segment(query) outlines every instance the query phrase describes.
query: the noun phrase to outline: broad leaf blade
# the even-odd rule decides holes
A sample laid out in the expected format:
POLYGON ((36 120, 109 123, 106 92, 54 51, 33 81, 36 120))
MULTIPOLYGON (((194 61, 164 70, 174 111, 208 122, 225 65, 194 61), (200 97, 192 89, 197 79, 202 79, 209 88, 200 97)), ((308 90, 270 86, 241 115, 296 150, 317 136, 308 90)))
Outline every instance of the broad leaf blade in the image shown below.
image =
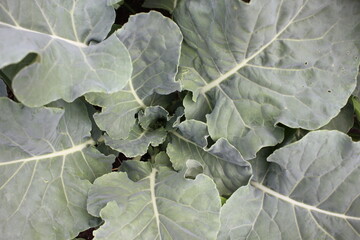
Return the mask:
POLYGON ((147 152, 149 145, 157 146, 165 141, 167 134, 166 130, 163 128, 152 130, 145 130, 141 129, 137 124, 132 129, 130 133, 128 138, 123 140, 115 140, 107 136, 105 138, 105 143, 113 149, 122 153, 128 157, 134 157, 143 155, 147 152))
POLYGON ((224 206, 222 210, 222 226, 218 239, 267 239, 271 240, 290 239, 358 239, 360 230, 360 203, 359 199, 360 187, 358 182, 360 171, 360 144, 352 141, 348 136, 337 131, 319 131, 310 133, 298 142, 294 143, 276 151, 269 157, 270 167, 263 182, 251 181, 249 186, 243 187, 234 193, 224 206))
POLYGON ((89 194, 88 208, 89 212, 96 216, 100 215, 105 222, 95 233, 95 239, 196 239, 216 239, 216 235, 218 231, 219 222, 220 199, 213 181, 204 175, 198 175, 195 180, 185 179, 183 172, 178 173, 165 168, 155 169, 150 167, 150 173, 144 178, 135 183, 128 178, 126 173, 111 173, 97 179, 89 194))
POLYGON ((221 138, 210 148, 206 148, 207 142, 205 138, 208 134, 206 126, 204 123, 193 120, 183 122, 179 126, 179 131, 171 131, 170 134, 171 140, 166 149, 175 170, 179 170, 187 168, 186 164, 189 159, 195 160, 202 164, 204 169, 204 173, 214 180, 221 195, 230 195, 240 187, 247 184, 252 173, 250 166, 250 164, 245 161, 237 150, 225 139, 221 138))
POLYGON ((162 94, 168 94, 180 90, 180 85, 175 80, 180 54, 180 48, 182 36, 177 25, 168 18, 166 18, 159 13, 152 11, 149 13, 143 13, 130 17, 129 22, 120 29, 116 34, 129 50, 133 63, 134 70, 131 79, 125 89, 115 94, 110 95, 102 94, 87 94, 86 99, 93 104, 103 107, 103 112, 94 116, 97 123, 101 129, 106 131, 112 139, 126 139, 129 133, 136 121, 135 115, 140 109, 144 109, 152 104, 155 93, 162 94))
POLYGON ((103 41, 109 31, 114 20, 115 14, 113 8, 106 5, 106 1, 90 0, 56 0, 50 2, 46 0, 32 0, 28 1, 14 0, 0 0, 0 35, 3 36, 0 47, 0 53, 2 57, 0 61, 0 68, 19 62, 29 53, 36 53, 38 57, 36 62, 22 69, 13 79, 12 87, 16 96, 20 101, 29 106, 40 106, 61 98, 67 101, 72 101, 87 92, 101 92, 110 93, 119 91, 125 86, 131 76, 132 68, 129 53, 119 39, 113 36, 103 41), (88 46, 91 42, 101 42, 101 43, 88 46))
POLYGON ((210 135, 215 140, 224 137, 239 150, 246 159, 252 159, 258 150, 265 146, 274 145, 281 141, 283 136, 282 130, 274 125, 279 122, 294 128, 316 129, 324 125, 336 116, 354 90, 359 61, 359 39, 357 30, 359 25, 360 1, 312 0, 301 1, 285 0, 273 0, 269 1, 253 0, 248 4, 242 1, 191 0, 180 2, 173 14, 183 33, 185 42, 195 51, 197 56, 192 63, 192 67, 207 83, 194 92, 212 98, 214 109, 207 119, 210 135))
POLYGON ((64 107, 65 111, 58 108, 27 108, 6 98, 0 98, 0 108, 2 113, 0 117, 0 206, 0 231, 3 239, 70 239, 76 236, 79 232, 95 225, 97 221, 87 213, 86 206, 87 193, 93 180, 97 177, 111 170, 111 161, 115 156, 105 157, 89 145, 94 145, 94 141, 89 139, 91 123, 87 116, 86 109, 81 103, 77 102, 70 105, 57 103, 58 106, 64 107))

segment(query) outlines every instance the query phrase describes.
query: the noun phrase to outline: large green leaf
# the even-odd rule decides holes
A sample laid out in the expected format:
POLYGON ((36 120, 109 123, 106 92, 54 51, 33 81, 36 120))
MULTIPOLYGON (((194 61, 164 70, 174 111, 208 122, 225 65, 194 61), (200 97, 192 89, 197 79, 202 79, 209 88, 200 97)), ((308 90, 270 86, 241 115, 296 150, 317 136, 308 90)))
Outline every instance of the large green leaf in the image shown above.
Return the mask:
POLYGON ((51 1, 45 0, 0 0, 0 36, 2 36, 0 44, 0 68, 21 61, 28 53, 34 53, 38 55, 36 62, 22 69, 13 79, 12 87, 16 96, 20 101, 29 106, 40 106, 61 98, 67 101, 72 101, 87 92, 99 92, 112 93, 121 90, 127 83, 131 76, 132 66, 128 51, 118 38, 114 35, 103 41, 110 29, 115 17, 114 9, 106 5, 106 1, 92 0, 55 0, 51 1))
POLYGON ((221 138, 211 147, 207 149, 207 142, 205 137, 208 135, 207 129, 205 124, 201 122, 193 120, 189 120, 181 123, 178 127, 180 131, 170 131, 171 140, 167 148, 167 153, 169 156, 175 170, 179 170, 187 168, 186 164, 189 159, 196 160, 202 165, 204 174, 210 176, 216 184, 221 195, 230 195, 240 187, 247 184, 252 173, 251 171, 250 164, 245 161, 244 160, 237 149, 232 146, 226 139, 221 138))
POLYGON ((221 229, 218 239, 265 239, 269 240, 326 239, 346 240, 360 238, 360 186, 359 182, 360 168, 360 143, 354 142, 346 135, 337 131, 319 131, 310 133, 299 141, 276 151, 267 159, 271 163, 263 182, 252 181, 248 186, 241 188, 235 192, 223 207, 221 213, 221 229))
POLYGON ((31 240, 38 239, 72 239, 81 231, 95 225, 97 221, 87 213, 86 206, 87 194, 93 180, 104 173, 111 171, 111 161, 115 156, 106 157, 90 146, 95 144, 93 140, 89 138, 91 124, 84 107, 79 101, 69 105, 57 103, 56 106, 65 108, 27 108, 6 98, 0 98, 0 185, 0 225, 1 239, 27 239, 31 240))
POLYGON ((152 168, 149 163, 133 162, 139 165, 147 165, 135 167, 141 169, 141 175, 147 172, 146 177, 136 182, 134 182, 128 178, 126 173, 113 173, 105 175, 97 179, 94 184, 89 193, 88 208, 89 212, 95 216, 101 216, 105 222, 99 229, 95 231, 95 239, 112 239, 116 240, 121 239, 125 240, 132 239, 215 239, 219 228, 220 199, 214 183, 211 179, 204 175, 198 175, 194 180, 184 178, 184 172, 177 173, 165 167, 161 167, 158 169, 152 168))
POLYGON ((152 11, 149 13, 143 13, 130 17, 129 22, 122 27, 117 33, 118 38, 122 41, 129 50, 133 63, 134 71, 131 79, 125 89, 114 94, 109 95, 105 94, 90 94, 86 95, 86 99, 93 104, 103 107, 102 113, 94 115, 94 117, 99 127, 107 132, 112 139, 126 139, 130 132, 136 121, 135 115, 139 110, 144 109, 148 106, 156 104, 156 97, 155 93, 162 94, 167 94, 179 90, 180 86, 175 80, 180 53, 180 48, 182 37, 179 29, 175 23, 170 19, 163 16, 159 13, 152 11))
POLYGON ((294 128, 316 129, 324 125, 337 115, 355 88, 357 71, 359 62, 359 38, 358 33, 360 13, 360 2, 356 0, 339 1, 335 0, 271 0, 267 1, 253 0, 248 3, 230 0, 189 0, 180 2, 174 12, 174 17, 183 33, 186 44, 193 49, 195 56, 188 57, 188 63, 180 74, 179 79, 188 79, 187 74, 200 76, 194 80, 198 86, 193 92, 194 97, 209 98, 214 109, 206 117, 210 135, 215 140, 224 137, 239 150, 246 159, 253 158, 256 152, 264 146, 274 145, 282 140, 283 134, 282 129, 274 126, 279 122, 294 128))

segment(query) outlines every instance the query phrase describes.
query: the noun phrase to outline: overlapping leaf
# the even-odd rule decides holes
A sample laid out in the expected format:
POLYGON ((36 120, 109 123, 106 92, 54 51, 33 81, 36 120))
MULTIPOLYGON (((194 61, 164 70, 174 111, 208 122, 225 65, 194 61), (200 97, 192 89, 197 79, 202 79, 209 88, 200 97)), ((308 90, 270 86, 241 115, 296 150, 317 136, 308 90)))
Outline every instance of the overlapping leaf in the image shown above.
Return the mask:
POLYGON ((186 168, 186 164, 189 159, 198 161, 202 166, 204 170, 204 173, 212 178, 216 184, 221 195, 230 195, 240 187, 247 184, 252 173, 251 171, 250 164, 245 161, 237 150, 225 139, 221 138, 209 149, 206 148, 207 144, 206 137, 208 134, 207 129, 205 124, 201 122, 193 120, 189 120, 180 124, 178 127, 180 131, 170 131, 171 141, 166 149, 175 170, 180 170, 186 168))
POLYGON ((153 11, 146 14, 140 14, 130 17, 129 22, 122 27, 117 33, 118 38, 122 41, 129 50, 133 63, 134 70, 131 79, 125 89, 114 94, 109 95, 105 94, 90 94, 86 96, 86 99, 93 104, 103 107, 102 112, 94 117, 100 128, 106 131, 111 138, 116 139, 126 139, 128 136, 136 121, 135 115, 138 111, 156 103, 158 99, 155 93, 162 94, 167 94, 179 90, 180 86, 175 80, 179 59, 182 36, 179 29, 174 22, 169 19, 164 17, 159 13, 153 11))
POLYGON ((269 157, 270 167, 262 182, 252 181, 249 186, 243 187, 236 191, 222 208, 221 217, 222 226, 218 239, 266 239, 270 240, 293 239, 330 239, 343 240, 360 238, 360 186, 358 182, 360 171, 360 143, 352 142, 350 138, 344 134, 337 131, 319 131, 310 133, 298 142, 294 143, 276 151, 269 157))
POLYGON ((95 233, 95 239, 125 239, 215 239, 219 228, 219 222, 220 200, 215 186, 211 179, 204 175, 199 175, 193 180, 184 178, 184 172, 177 173, 165 167, 161 167, 158 169, 152 168, 149 163, 136 162, 136 165, 145 165, 134 168, 136 173, 138 168, 142 175, 147 174, 141 180, 134 182, 128 178, 126 173, 111 173, 97 179, 89 193, 88 208, 89 212, 95 216, 101 216, 105 222, 95 233))
POLYGON ((80 102, 75 102, 69 105, 59 103, 55 105, 66 109, 54 108, 27 108, 6 98, 0 98, 0 153, 0 223, 1 239, 22 239, 27 240, 40 239, 70 239, 76 236, 79 232, 97 224, 96 220, 87 213, 86 206, 87 193, 93 180, 97 177, 111 170, 111 160, 114 156, 106 157, 90 146, 95 144, 93 140, 89 139, 91 124, 84 107, 80 102))
POLYGON ((282 139, 283 131, 274 125, 279 122, 294 128, 316 129, 324 125, 340 111, 355 88, 359 60, 359 42, 358 32, 360 12, 360 2, 352 0, 339 1, 333 0, 272 0, 268 1, 252 0, 249 4, 242 1, 224 0, 192 0, 180 2, 174 12, 175 19, 181 29, 188 46, 193 49, 195 55, 179 75, 179 79, 189 79, 186 75, 196 73, 202 81, 196 80, 199 85, 193 94, 202 98, 209 98, 214 110, 206 117, 210 135, 215 140, 224 137, 239 150, 246 159, 253 158, 256 152, 264 146, 274 145, 282 139))
POLYGON ((61 98, 67 101, 72 101, 87 92, 99 92, 112 93, 121 90, 127 83, 131 76, 132 68, 129 53, 121 42, 116 36, 112 36, 104 41, 114 21, 115 13, 112 7, 106 5, 106 1, 90 0, 56 0, 52 1, 42 0, 0 0, 0 36, 2 36, 0 44, 0 68, 19 62, 30 53, 37 53, 36 62, 22 69, 13 79, 12 87, 17 98, 26 105, 33 106, 40 106, 61 98))
POLYGON ((126 139, 114 139, 108 136, 104 136, 105 143, 113 149, 123 153, 126 157, 134 157, 144 155, 147 151, 149 146, 157 146, 164 142, 167 136, 167 132, 164 127, 165 124, 168 119, 168 112, 163 108, 159 106, 155 106, 153 107, 147 107, 144 111, 140 110, 138 114, 138 119, 137 123, 132 128, 129 135, 126 139))
POLYGON ((167 134, 166 130, 162 128, 152 130, 144 130, 139 126, 135 125, 131 131, 129 137, 124 140, 114 140, 108 137, 105 138, 105 143, 113 149, 123 153, 126 157, 134 157, 143 155, 147 152, 149 145, 157 146, 165 141, 167 134))

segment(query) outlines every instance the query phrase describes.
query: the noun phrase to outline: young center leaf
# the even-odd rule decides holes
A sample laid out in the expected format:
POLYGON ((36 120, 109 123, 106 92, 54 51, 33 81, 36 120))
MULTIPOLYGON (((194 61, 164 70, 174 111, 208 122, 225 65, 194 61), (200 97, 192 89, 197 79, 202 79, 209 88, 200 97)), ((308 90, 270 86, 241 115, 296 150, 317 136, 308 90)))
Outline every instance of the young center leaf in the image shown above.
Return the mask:
POLYGON ((98 221, 87 213, 86 206, 87 194, 93 180, 105 173, 111 172, 111 162, 115 156, 105 157, 92 147, 96 143, 90 137, 91 124, 84 105, 77 101, 71 104, 57 103, 56 106, 64 108, 28 108, 7 98, 0 98, 0 153, 0 225, 1 239, 43 240, 48 239, 72 239, 80 232, 98 224, 98 221))
POLYGON ((359 39, 358 32, 360 12, 360 2, 352 0, 339 1, 335 0, 272 0, 268 1, 254 0, 249 2, 228 0, 192 0, 188 1, 180 1, 174 12, 174 17, 184 36, 184 40, 194 53, 193 60, 180 75, 180 79, 187 79, 186 74, 199 75, 195 80, 199 87, 192 93, 202 99, 209 99, 213 110, 206 118, 210 136, 215 140, 224 137, 241 152, 245 159, 253 158, 256 152, 263 147, 273 145, 281 141, 283 134, 281 128, 274 126, 279 122, 293 128, 316 129, 324 125, 337 115, 355 88, 359 61, 359 39))
POLYGON ((270 166, 262 182, 251 181, 249 185, 241 188, 234 193, 222 208, 221 215, 221 228, 218 239, 266 239, 271 240, 304 239, 334 239, 338 240, 359 239, 360 225, 360 186, 358 182, 360 171, 360 143, 352 141, 350 137, 337 131, 319 131, 310 133, 299 141, 275 151, 268 159, 270 166))
POLYGON ((110 137, 114 139, 126 139, 128 136, 136 121, 135 115, 138 111, 147 107, 153 104, 155 93, 162 94, 168 94, 180 90, 180 85, 175 80, 180 54, 180 48, 182 37, 180 30, 172 20, 163 16, 157 12, 152 11, 149 13, 143 13, 130 17, 129 22, 122 27, 116 34, 129 50, 133 63, 133 73, 131 79, 125 89, 113 94, 90 94, 86 95, 86 99, 91 103, 102 107, 103 109, 101 113, 94 116, 96 122, 102 130, 105 130, 110 137))
POLYGON ((147 152, 149 145, 157 146, 164 142, 166 138, 167 132, 163 126, 158 126, 158 122, 162 120, 166 122, 168 118, 168 112, 163 108, 159 106, 155 106, 153 107, 147 107, 144 111, 140 110, 138 123, 134 125, 129 134, 128 138, 124 139, 113 139, 107 136, 104 136, 105 143, 113 149, 117 151, 122 152, 125 156, 130 157, 134 157, 143 155, 147 152))
POLYGON ((126 173, 122 172, 118 173, 111 173, 98 178, 95 182, 89 193, 88 208, 89 212, 95 216, 100 216, 105 222, 99 229, 94 232, 95 239, 109 240, 152 239, 215 239, 219 228, 220 197, 215 185, 209 177, 201 174, 194 179, 188 179, 184 178, 184 171, 178 173, 166 167, 152 168, 150 163, 136 162, 136 165, 147 165, 134 168, 141 169, 141 175, 147 172, 145 177, 136 182, 129 179, 126 173))
POLYGON ((24 68, 12 79, 12 86, 15 96, 24 104, 30 106, 41 106, 61 98, 67 101, 72 101, 87 92, 99 92, 112 93, 121 90, 127 83, 131 76, 132 68, 130 57, 126 48, 116 36, 111 36, 104 41, 115 19, 115 13, 112 7, 106 5, 106 1, 92 0, 55 0, 51 1, 45 0, 0 0, 0 34, 1 38, 0 51, 0 68, 19 62, 30 53, 36 53, 37 57, 35 62, 24 68))

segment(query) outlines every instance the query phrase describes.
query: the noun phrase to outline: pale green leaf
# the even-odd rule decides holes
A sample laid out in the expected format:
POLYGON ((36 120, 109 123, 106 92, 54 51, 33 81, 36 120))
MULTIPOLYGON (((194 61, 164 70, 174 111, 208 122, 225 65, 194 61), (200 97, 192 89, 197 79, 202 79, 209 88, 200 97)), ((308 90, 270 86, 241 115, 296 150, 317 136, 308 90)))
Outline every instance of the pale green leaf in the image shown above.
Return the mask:
POLYGON ((138 161, 134 160, 128 160, 124 162, 123 162, 120 167, 119 169, 121 172, 125 172, 130 180, 134 182, 136 182, 150 175, 153 167, 152 166, 149 162, 138 161))
POLYGON ((128 23, 123 26, 116 34, 129 50, 133 63, 134 70, 131 79, 125 89, 115 94, 110 95, 102 94, 90 94, 86 95, 86 99, 91 103, 102 107, 103 109, 101 113, 94 116, 97 123, 101 129, 106 131, 112 139, 126 139, 130 132, 136 121, 135 114, 140 110, 154 104, 154 96, 156 99, 156 94, 168 94, 175 91, 180 90, 180 85, 175 80, 179 59, 182 36, 178 27, 172 20, 163 16, 157 12, 152 11, 149 13, 143 13, 131 16, 128 23))
POLYGON ((160 106, 156 106, 152 107, 148 107, 143 111, 142 109, 138 114, 138 124, 134 125, 127 139, 114 139, 110 137, 106 136, 105 138, 105 143, 113 149, 121 152, 128 157, 134 157, 144 155, 148 151, 148 147, 151 145, 155 147, 164 142, 166 138, 167 133, 164 127, 165 124, 168 119, 168 112, 160 106))
POLYGON ((359 181, 360 169, 360 143, 354 142, 346 135, 337 131, 316 131, 310 133, 299 141, 275 151, 268 159, 270 166, 263 182, 251 181, 248 186, 242 187, 231 196, 223 207, 221 213, 221 228, 218 239, 241 239, 296 240, 300 239, 307 240, 312 239, 337 240, 360 239, 360 203, 359 199, 360 189, 359 181))
POLYGON ((187 178, 191 178, 193 179, 198 175, 204 172, 204 167, 200 162, 191 159, 186 161, 186 168, 185 177, 187 178))
MULTIPOLYGON (((185 67, 194 69, 187 72, 193 76, 195 71, 206 83, 193 91, 194 96, 210 99, 210 106, 214 106, 211 114, 206 116, 210 136, 215 140, 225 137, 241 152, 245 159, 252 159, 258 150, 265 146, 275 145, 283 139, 283 130, 275 125, 281 123, 293 128, 316 129, 324 125, 337 115, 355 88, 359 61, 359 38, 358 34, 360 11, 360 2, 352 0, 341 1, 333 0, 273 0, 267 1, 253 0, 248 3, 230 0, 189 0, 179 2, 174 12, 174 17, 183 33, 185 42, 196 53, 195 57, 190 54, 185 58, 185 67)), ((196 77, 193 86, 201 82, 196 77)), ((193 105, 193 109, 200 109, 200 106, 193 105)), ((191 79, 183 74, 182 79, 191 79)))
POLYGON ((142 7, 149 8, 155 8, 164 9, 172 13, 175 8, 176 8, 178 0, 145 0, 144 5, 143 3, 142 7))
POLYGON ((274 147, 268 147, 262 149, 257 153, 255 158, 248 160, 248 161, 251 165, 252 172, 252 176, 251 179, 255 181, 261 182, 264 178, 267 172, 269 166, 269 162, 266 160, 269 155, 274 151, 274 147))
POLYGON ((201 122, 193 120, 189 120, 179 124, 179 131, 174 130, 170 132, 170 140, 167 149, 167 153, 169 156, 175 170, 179 170, 187 168, 186 164, 188 160, 197 160, 203 167, 203 172, 214 180, 221 195, 230 195, 239 187, 247 184, 251 175, 251 171, 250 164, 245 161, 237 150, 224 138, 219 139, 214 145, 207 149, 207 142, 205 138, 208 135, 206 125, 201 122))
POLYGON ((183 90, 187 90, 191 92, 187 94, 183 100, 183 105, 185 108, 185 115, 188 120, 192 119, 206 122, 206 114, 211 113, 214 107, 210 96, 208 95, 200 94, 200 89, 208 83, 199 75, 194 66, 202 67, 198 65, 201 64, 200 60, 195 51, 185 43, 183 41, 181 52, 180 64, 178 73, 176 78, 182 85, 183 90))
POLYGON ((206 122, 206 115, 212 112, 213 108, 210 101, 209 102, 209 97, 200 94, 195 103, 192 99, 191 93, 188 93, 183 100, 183 105, 185 109, 185 113, 186 119, 192 119, 201 121, 206 122))
POLYGON ((149 145, 157 146, 165 141, 167 134, 166 130, 163 128, 144 130, 139 126, 135 125, 132 129, 127 139, 113 139, 107 136, 104 137, 105 143, 113 149, 122 153, 128 157, 133 157, 140 156, 146 153, 148 149, 149 145))
POLYGON ((154 164, 157 166, 166 166, 170 168, 172 168, 172 164, 168 155, 165 151, 163 151, 159 152, 159 153, 155 155, 154 160, 154 164))
POLYGON ((55 108, 27 108, 6 98, 0 98, 0 153, 0 225, 1 239, 45 240, 54 239, 70 239, 76 237, 79 232, 96 225, 98 221, 87 213, 86 206, 87 194, 93 180, 102 175, 111 171, 111 166, 114 156, 106 157, 101 154, 92 146, 96 143, 90 138, 90 131, 91 123, 87 116, 86 109, 79 101, 70 105, 58 102, 54 104, 65 109, 55 108))
POLYGON ((12 80, 12 86, 15 96, 27 106, 40 106, 61 98, 67 101, 71 101, 88 92, 99 92, 112 93, 121 90, 127 83, 131 76, 132 68, 129 53, 119 39, 114 35, 103 41, 110 29, 115 17, 114 9, 106 5, 106 1, 92 0, 55 0, 51 1, 45 0, 0 0, 0 36, 3 36, 0 45, 0 68, 21 61, 28 53, 37 53, 36 62, 22 69, 12 80), (101 43, 88 45, 97 42, 101 43))
MULTIPOLYGON (((211 179, 204 175, 198 175, 194 180, 184 178, 184 172, 178 173, 163 167, 158 170, 150 167, 150 173, 136 183, 128 178, 126 173, 113 173, 105 175, 97 179, 89 192, 88 207, 89 212, 95 216, 101 216, 105 222, 99 229, 95 231, 95 239, 113 240, 143 239, 215 239, 219 228, 220 199, 215 186, 211 179)), ((144 164, 146 163, 135 162, 139 164, 144 164)))
POLYGON ((138 117, 139 121, 139 125, 145 130, 156 129, 162 126, 161 124, 165 125, 169 117, 168 118, 169 113, 163 108, 159 106, 154 106, 152 107, 147 107, 144 111, 140 111, 138 117))
POLYGON ((167 123, 166 124, 166 128, 167 130, 171 130, 175 127, 176 127, 181 123, 182 119, 184 116, 184 108, 182 107, 178 107, 175 111, 174 115, 170 117, 167 123))

